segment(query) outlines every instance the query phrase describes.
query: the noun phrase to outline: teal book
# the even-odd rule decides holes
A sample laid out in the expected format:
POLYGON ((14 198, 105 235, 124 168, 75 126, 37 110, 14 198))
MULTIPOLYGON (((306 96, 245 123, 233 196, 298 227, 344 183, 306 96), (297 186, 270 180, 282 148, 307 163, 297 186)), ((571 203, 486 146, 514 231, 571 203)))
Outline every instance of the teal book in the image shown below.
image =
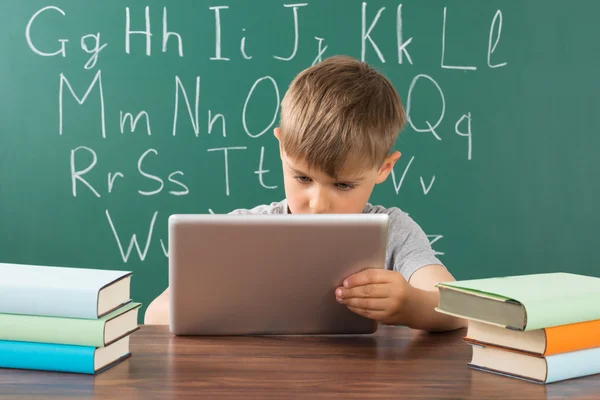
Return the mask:
POLYGON ((117 364, 131 356, 129 348, 129 335, 105 347, 99 348, 91 346, 81 346, 57 344, 13 341, 0 341, 0 368, 54 371, 87 374, 97 374, 117 364))
POLYGON ((121 338, 139 329, 137 322, 140 303, 130 303, 98 319, 90 319, 11 314, 0 314, 0 340, 62 344, 83 346, 104 347, 121 338))
POLYGON ((520 331, 527 331, 600 319, 600 278, 569 273, 543 273, 535 274, 446 282, 437 284, 440 294, 439 304, 436 311, 446 314, 520 331))
POLYGON ((468 366, 474 369, 538 383, 545 384, 592 375, 600 374, 600 348, 594 348, 545 356, 539 356, 498 347, 493 345, 485 346, 472 344, 473 352, 472 359, 468 366))

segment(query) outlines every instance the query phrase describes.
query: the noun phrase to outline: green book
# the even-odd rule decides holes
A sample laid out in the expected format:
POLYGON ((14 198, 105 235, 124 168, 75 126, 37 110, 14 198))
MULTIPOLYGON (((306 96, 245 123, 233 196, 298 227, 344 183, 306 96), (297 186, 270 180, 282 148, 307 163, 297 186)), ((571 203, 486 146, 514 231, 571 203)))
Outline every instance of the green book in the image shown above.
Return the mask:
POLYGON ((437 311, 443 313, 463 318, 482 322, 514 330, 525 331, 600 319, 600 278, 569 273, 543 273, 535 274, 437 283, 440 295, 437 311))
POLYGON ((0 314, 0 340, 27 342, 33 342, 100 347, 104 347, 126 336, 139 329, 137 322, 139 309, 142 303, 130 303, 98 319, 89 319, 12 314, 0 314))

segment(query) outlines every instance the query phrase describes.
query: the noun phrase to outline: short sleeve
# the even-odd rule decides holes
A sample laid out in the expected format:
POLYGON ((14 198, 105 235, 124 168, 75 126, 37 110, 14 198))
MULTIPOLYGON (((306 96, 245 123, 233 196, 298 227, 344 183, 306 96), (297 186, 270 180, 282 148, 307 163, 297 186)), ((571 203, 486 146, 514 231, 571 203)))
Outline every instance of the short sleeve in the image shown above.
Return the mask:
POLYGON ((435 264, 444 266, 441 261, 437 258, 432 248, 426 235, 420 226, 409 216, 401 210, 396 208, 388 209, 390 220, 388 237, 387 262, 386 268, 400 272, 408 282, 413 273, 422 267, 429 265, 435 264))

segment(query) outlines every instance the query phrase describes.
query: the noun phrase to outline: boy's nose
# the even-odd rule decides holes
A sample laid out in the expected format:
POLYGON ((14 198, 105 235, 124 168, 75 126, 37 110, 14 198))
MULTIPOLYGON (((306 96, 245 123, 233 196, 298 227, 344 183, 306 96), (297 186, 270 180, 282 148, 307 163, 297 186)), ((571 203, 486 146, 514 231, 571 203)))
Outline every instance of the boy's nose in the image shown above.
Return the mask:
POLYGON ((310 202, 310 206, 311 212, 316 214, 323 213, 327 212, 329 208, 329 202, 326 193, 322 190, 317 189, 311 197, 310 202))

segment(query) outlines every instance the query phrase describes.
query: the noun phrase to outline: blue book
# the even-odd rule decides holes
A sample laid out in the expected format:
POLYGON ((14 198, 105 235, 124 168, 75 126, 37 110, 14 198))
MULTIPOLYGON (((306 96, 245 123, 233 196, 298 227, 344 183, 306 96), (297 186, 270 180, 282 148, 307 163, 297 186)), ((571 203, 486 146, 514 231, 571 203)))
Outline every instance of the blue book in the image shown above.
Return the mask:
POLYGON ((130 280, 133 272, 124 271, 34 265, 0 263, 0 313, 26 315, 91 319, 97 319, 131 302, 130 295, 130 280))
POLYGON ((468 366, 475 369, 539 383, 546 384, 591 375, 600 374, 600 348, 594 348, 544 356, 534 354, 492 345, 483 345, 471 343, 473 351, 472 359, 468 366))
POLYGON ((88 346, 65 345, 59 344, 12 341, 0 341, 0 368, 26 369, 89 374, 97 374, 117 364, 131 356, 129 349, 129 335, 107 346, 99 348, 88 346))

